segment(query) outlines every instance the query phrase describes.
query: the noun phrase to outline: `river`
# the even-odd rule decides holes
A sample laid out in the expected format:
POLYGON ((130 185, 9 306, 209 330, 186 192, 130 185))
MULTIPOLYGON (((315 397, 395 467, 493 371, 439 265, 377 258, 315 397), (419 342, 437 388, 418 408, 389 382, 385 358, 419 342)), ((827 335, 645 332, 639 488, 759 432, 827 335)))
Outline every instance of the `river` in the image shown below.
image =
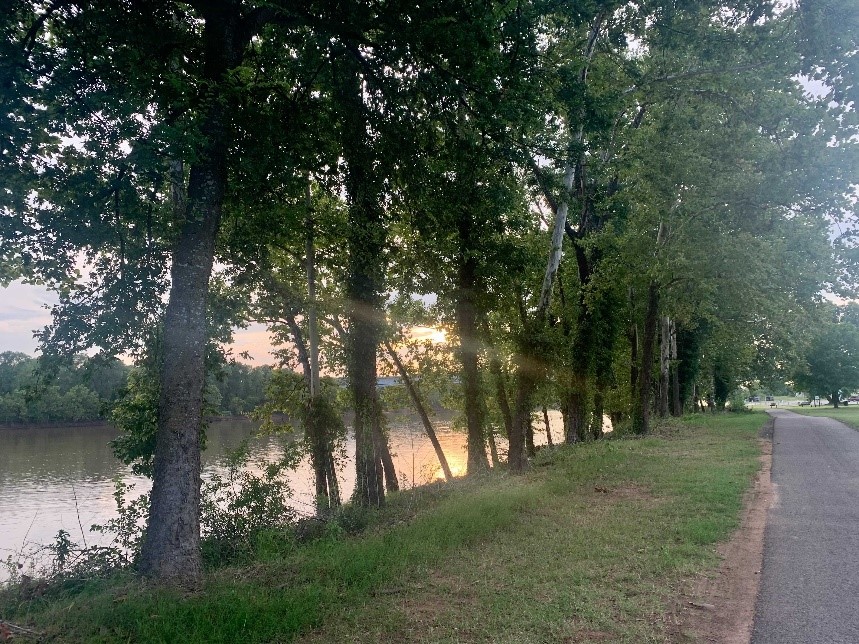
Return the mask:
MULTIPOLYGON (((105 425, 93 427, 68 427, 0 429, 0 563, 43 544, 51 543, 59 530, 64 530, 79 544, 105 544, 106 537, 89 531, 91 525, 104 523, 115 516, 114 481, 118 479, 135 486, 133 494, 148 492, 150 480, 132 474, 129 468, 114 457, 108 444, 117 434, 112 427, 105 425)), ((388 420, 391 446, 402 487, 406 488, 430 482, 442 476, 434 450, 419 421, 409 414, 390 414, 388 420)), ((203 476, 226 472, 226 457, 249 438, 251 462, 276 460, 282 453, 285 442, 296 439, 287 435, 254 436, 256 425, 245 419, 213 422, 207 431, 207 447, 203 454, 203 476)), ((465 434, 452 429, 450 420, 435 421, 437 434, 454 476, 464 475, 466 465, 465 434)), ((293 493, 291 504, 299 514, 312 515, 314 506, 311 471, 308 461, 303 461, 289 478, 293 493)), ((345 445, 349 460, 338 471, 343 499, 349 498, 354 486, 354 437, 350 434, 345 445)), ((557 442, 562 438, 560 414, 554 412, 551 419, 553 436, 557 442)), ((546 442, 543 422, 535 422, 535 442, 542 444, 546 442)), ((8 576, 4 567, 0 565, 0 581, 8 576)))

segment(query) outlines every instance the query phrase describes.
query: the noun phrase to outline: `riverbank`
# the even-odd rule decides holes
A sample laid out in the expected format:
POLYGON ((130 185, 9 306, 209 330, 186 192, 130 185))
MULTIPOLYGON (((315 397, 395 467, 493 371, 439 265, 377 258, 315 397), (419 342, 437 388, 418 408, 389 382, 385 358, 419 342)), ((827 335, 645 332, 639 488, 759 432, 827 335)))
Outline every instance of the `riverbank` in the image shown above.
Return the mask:
POLYGON ((692 582, 717 568, 716 544, 727 539, 738 524, 743 497, 759 465, 758 430, 765 420, 764 414, 699 416, 667 424, 645 439, 614 439, 568 448, 542 450, 529 474, 520 478, 496 473, 480 479, 430 485, 393 496, 384 511, 370 514, 365 532, 351 537, 339 526, 328 529, 320 540, 300 545, 291 537, 274 535, 258 544, 256 558, 250 565, 211 571, 201 594, 179 597, 123 578, 81 584, 27 600, 7 594, 0 603, 0 617, 65 642, 172 641, 194 642, 343 641, 643 642, 694 641, 686 629, 679 601, 692 582))

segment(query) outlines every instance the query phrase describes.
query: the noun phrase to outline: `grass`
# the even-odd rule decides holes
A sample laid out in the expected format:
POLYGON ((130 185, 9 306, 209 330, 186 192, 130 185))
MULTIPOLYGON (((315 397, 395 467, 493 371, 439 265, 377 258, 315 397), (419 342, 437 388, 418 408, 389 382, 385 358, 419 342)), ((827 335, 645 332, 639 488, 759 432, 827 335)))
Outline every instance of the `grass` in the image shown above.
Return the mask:
POLYGON ((831 406, 817 407, 813 407, 791 408, 790 411, 801 414, 812 416, 820 416, 832 418, 841 422, 855 429, 859 430, 859 405, 850 405, 846 406, 841 406, 837 409, 831 406))
POLYGON ((686 580, 717 565, 714 545, 736 528, 744 493, 758 467, 757 431, 766 418, 760 413, 693 417, 663 426, 654 436, 641 439, 609 440, 541 452, 527 476, 496 475, 394 495, 385 510, 372 517, 369 529, 356 537, 333 533, 305 546, 275 536, 260 545, 257 559, 249 566, 217 570, 208 576, 204 591, 191 597, 144 586, 128 578, 91 582, 73 589, 55 589, 40 599, 19 601, 10 593, 0 603, 0 617, 35 628, 65 642, 264 642, 297 640, 315 642, 544 642, 565 641, 658 642, 678 639, 666 619, 686 580))

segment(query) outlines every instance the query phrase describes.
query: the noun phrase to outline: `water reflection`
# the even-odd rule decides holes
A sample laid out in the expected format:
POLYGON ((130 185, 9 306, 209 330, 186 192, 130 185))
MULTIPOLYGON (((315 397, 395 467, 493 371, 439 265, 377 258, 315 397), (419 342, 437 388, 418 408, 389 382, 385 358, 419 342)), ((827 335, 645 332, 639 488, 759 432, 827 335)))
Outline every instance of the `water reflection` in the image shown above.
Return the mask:
MULTIPOLYGON (((58 530, 65 529, 77 542, 104 543, 105 537, 88 531, 92 524, 105 522, 114 516, 114 480, 118 478, 135 486, 134 493, 148 492, 150 481, 135 475, 114 457, 108 444, 117 434, 110 426, 0 430, 0 559, 27 548, 28 544, 44 544, 52 541, 58 530)), ((426 483, 443 477, 435 452, 419 421, 413 416, 400 414, 389 416, 390 441, 401 486, 405 488, 426 483)), ((227 456, 249 438, 251 462, 276 460, 283 455, 285 445, 298 437, 289 434, 253 437, 256 426, 247 420, 216 422, 207 431, 207 448, 203 454, 203 478, 214 472, 225 474, 227 456)), ((466 442, 464 433, 453 431, 449 417, 435 421, 437 434, 453 474, 460 477, 466 471, 466 442)), ((305 459, 290 476, 294 507, 300 514, 312 514, 314 507, 313 477, 309 463, 305 459)), ((354 453, 354 437, 350 434, 344 447, 349 460, 338 469, 343 499, 350 497, 354 488, 354 469, 351 463, 354 453)), ((556 443, 564 438, 559 412, 549 412, 553 438, 556 443)), ((535 441, 539 446, 547 442, 541 413, 535 416, 535 441)), ((502 454, 506 453, 506 442, 499 437, 498 447, 502 454)))

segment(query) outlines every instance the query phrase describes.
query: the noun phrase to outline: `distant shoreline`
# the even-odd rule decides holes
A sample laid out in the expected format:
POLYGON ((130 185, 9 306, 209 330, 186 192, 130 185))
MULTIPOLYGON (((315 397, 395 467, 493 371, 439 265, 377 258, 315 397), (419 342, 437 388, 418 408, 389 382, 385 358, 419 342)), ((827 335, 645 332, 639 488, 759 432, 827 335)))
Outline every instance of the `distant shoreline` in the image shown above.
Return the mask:
MULTIPOLYGON (((109 428, 116 429, 108 420, 99 419, 97 420, 75 421, 58 421, 29 423, 7 422, 0 422, 0 430, 38 429, 81 428, 87 428, 100 429, 109 428)), ((243 415, 226 415, 222 416, 210 416, 205 418, 205 421, 209 423, 231 421, 246 422, 253 422, 249 416, 243 415)))

